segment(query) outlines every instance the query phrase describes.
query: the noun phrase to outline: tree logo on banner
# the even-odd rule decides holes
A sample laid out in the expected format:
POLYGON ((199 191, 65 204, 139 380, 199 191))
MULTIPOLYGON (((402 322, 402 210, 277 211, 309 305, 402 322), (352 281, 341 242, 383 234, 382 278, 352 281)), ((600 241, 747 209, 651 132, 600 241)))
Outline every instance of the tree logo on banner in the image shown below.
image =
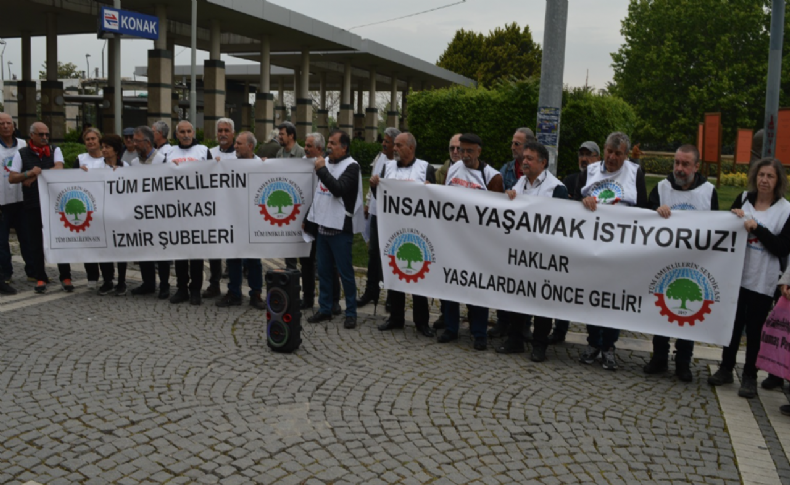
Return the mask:
POLYGON ((261 216, 272 225, 282 226, 294 221, 300 212, 300 208, 304 202, 304 198, 301 189, 298 184, 289 179, 282 177, 276 177, 269 180, 258 189, 255 200, 255 204, 259 207, 261 216))
POLYGON ((435 262, 435 254, 432 245, 425 235, 414 229, 409 228, 400 230, 391 237, 384 249, 384 254, 388 255, 389 265, 394 273, 399 279, 410 283, 423 279, 429 271, 431 264, 435 262))
POLYGON ((601 204, 609 204, 609 205, 618 203, 622 199, 624 191, 622 187, 618 182, 610 180, 604 180, 595 183, 591 186, 587 195, 596 197, 597 202, 601 204))
POLYGON ((81 232, 86 230, 90 225, 93 218, 92 214, 96 209, 95 199, 89 191, 81 187, 76 186, 67 188, 59 193, 55 200, 55 211, 60 214, 60 219, 63 223, 65 228, 68 228, 72 232, 81 232))
POLYGON ((706 315, 711 313, 711 306, 719 300, 718 286, 710 273, 704 268, 694 263, 685 262, 671 265, 665 268, 655 276, 650 286, 650 291, 656 298, 655 304, 660 314, 667 318, 669 322, 675 322, 682 327, 687 323, 692 326, 698 321, 703 322, 706 315))

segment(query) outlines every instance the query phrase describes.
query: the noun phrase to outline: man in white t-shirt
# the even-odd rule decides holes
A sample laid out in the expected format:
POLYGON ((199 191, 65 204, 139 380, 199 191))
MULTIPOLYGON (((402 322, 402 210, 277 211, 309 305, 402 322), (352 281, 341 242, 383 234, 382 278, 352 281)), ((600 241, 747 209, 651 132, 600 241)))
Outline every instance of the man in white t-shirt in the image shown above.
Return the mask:
POLYGON ((11 185, 8 181, 11 163, 17 151, 26 145, 23 139, 14 138, 14 126, 12 117, 6 113, 0 113, 0 159, 2 163, 2 182, 0 182, 0 294, 15 294, 16 290, 10 286, 13 270, 9 240, 10 230, 12 226, 16 231, 21 250, 26 264, 25 269, 29 276, 33 276, 33 267, 30 252, 24 214, 22 193, 20 185, 11 185))
MULTIPOLYGON (((43 170, 56 169, 62 169, 64 165, 63 155, 60 149, 49 144, 50 134, 49 128, 42 121, 31 124, 30 131, 30 141, 28 146, 20 148, 13 157, 8 180, 11 184, 21 184, 32 257, 34 262, 34 271, 37 284, 35 291, 41 294, 46 292, 48 280, 45 265, 43 237, 43 225, 41 213, 37 179, 43 170)), ((74 290, 71 279, 70 264, 58 264, 61 285, 65 291, 70 292, 74 290)))

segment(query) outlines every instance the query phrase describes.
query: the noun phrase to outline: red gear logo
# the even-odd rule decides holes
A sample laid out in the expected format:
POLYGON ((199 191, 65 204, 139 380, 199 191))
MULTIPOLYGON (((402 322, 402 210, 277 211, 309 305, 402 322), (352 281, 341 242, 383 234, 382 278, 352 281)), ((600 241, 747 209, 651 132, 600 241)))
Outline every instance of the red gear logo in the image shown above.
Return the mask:
POLYGON ((66 212, 60 212, 61 217, 60 220, 64 223, 64 227, 68 228, 72 232, 80 232, 84 231, 89 227, 92 220, 92 211, 88 211, 84 221, 80 224, 76 225, 71 223, 68 219, 66 212))
POLYGON ((259 204, 260 210, 260 214, 264 216, 264 219, 273 225, 282 226, 296 220, 296 216, 301 212, 299 208, 301 204, 294 204, 294 208, 290 215, 280 219, 274 217, 269 213, 266 204, 259 204))
POLYGON ((669 322, 675 322, 682 328, 687 322, 690 326, 694 326, 697 321, 701 322, 705 319, 704 315, 712 313, 710 307, 713 302, 708 300, 704 300, 699 310, 693 314, 686 316, 682 316, 675 313, 668 307, 664 294, 655 294, 657 300, 654 304, 660 308, 661 308, 660 315, 667 317, 669 322))
POLYGON ((389 255, 390 260, 389 265, 393 269, 393 273, 398 276, 399 279, 408 283, 416 282, 420 279, 424 279, 426 274, 429 272, 429 267, 432 261, 423 261, 422 266, 415 274, 410 275, 402 271, 398 265, 395 255, 389 255))

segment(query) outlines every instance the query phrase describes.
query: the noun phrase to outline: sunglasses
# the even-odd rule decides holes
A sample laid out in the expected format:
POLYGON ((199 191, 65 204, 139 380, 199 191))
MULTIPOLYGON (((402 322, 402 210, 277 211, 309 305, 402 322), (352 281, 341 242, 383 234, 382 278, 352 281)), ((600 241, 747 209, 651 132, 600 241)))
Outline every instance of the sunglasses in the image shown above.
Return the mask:
POLYGON ((36 135, 40 137, 50 137, 50 133, 33 133, 36 135))
POLYGON ((461 149, 461 147, 459 146, 449 146, 449 151, 460 151, 461 149))

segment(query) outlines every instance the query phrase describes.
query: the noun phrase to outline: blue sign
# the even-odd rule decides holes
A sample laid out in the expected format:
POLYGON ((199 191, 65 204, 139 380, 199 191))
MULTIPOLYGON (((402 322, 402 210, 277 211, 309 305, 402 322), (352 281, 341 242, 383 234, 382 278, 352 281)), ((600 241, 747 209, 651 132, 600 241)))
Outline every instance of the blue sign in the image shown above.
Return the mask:
POLYGON ((100 38, 104 34, 110 34, 132 36, 154 40, 159 39, 159 17, 142 14, 135 12, 106 7, 102 7, 100 12, 99 27, 99 34, 100 38))

